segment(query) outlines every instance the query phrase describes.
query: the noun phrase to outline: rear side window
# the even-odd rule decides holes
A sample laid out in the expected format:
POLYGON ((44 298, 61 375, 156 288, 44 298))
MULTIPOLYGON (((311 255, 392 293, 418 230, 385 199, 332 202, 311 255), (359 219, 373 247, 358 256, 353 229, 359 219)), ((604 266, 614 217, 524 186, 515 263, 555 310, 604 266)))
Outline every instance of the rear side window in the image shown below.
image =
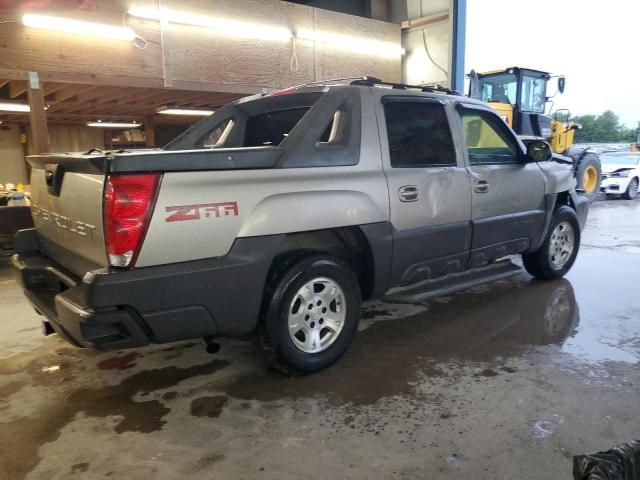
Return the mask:
POLYGON ((391 101, 384 102, 384 107, 389 147, 391 166, 396 168, 401 167, 407 168, 452 166, 456 164, 456 156, 450 128, 443 105, 435 102, 421 101, 391 101))
POLYGON ((251 117, 247 120, 244 147, 270 146, 277 146, 287 137, 289 133, 308 111, 310 107, 301 107, 269 112, 251 117))

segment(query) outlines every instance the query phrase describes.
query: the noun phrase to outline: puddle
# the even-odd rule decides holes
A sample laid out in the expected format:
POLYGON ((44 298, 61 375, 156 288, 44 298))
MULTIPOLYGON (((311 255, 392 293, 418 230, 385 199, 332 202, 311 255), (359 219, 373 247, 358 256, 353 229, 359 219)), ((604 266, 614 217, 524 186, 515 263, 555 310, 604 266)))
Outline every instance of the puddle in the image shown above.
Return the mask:
POLYGON ((83 412, 87 415, 95 417, 123 417, 115 427, 115 433, 134 432, 148 433, 161 429, 165 423, 164 417, 171 410, 158 400, 133 400, 137 394, 143 395, 173 386, 184 380, 197 376, 212 374, 228 366, 229 362, 218 358, 208 363, 184 368, 172 366, 140 372, 126 378, 116 385, 76 389, 67 394, 62 400, 41 409, 36 417, 27 417, 3 423, 0 430, 0 451, 10 454, 0 458, 0 478, 20 479, 39 462, 38 450, 41 445, 55 440, 60 435, 60 429, 73 420, 78 413, 83 412), (20 450, 14 448, 15 438, 20 438, 20 450))
MULTIPOLYGON (((536 345, 562 345, 574 331, 579 321, 579 312, 570 281, 541 282, 519 279, 496 283, 488 290, 481 293, 462 293, 454 296, 450 303, 432 303, 426 311, 403 318, 377 322, 357 335, 353 345, 338 364, 322 372, 307 377, 287 378, 271 371, 260 371, 238 378, 222 388, 229 396, 247 400, 273 401, 283 398, 313 397, 326 396, 337 404, 370 405, 386 397, 401 395, 416 395, 416 388, 425 378, 449 376, 457 364, 479 362, 506 363, 510 357, 518 356, 536 345)), ((516 371, 507 365, 500 365, 508 370, 485 368, 478 375, 490 377, 516 371)))
POLYGON ((217 396, 213 396, 196 398, 191 403, 190 410, 191 416, 202 417, 208 417, 212 418, 219 417, 222 412, 223 408, 228 402, 229 398, 223 395, 219 395, 217 396))
POLYGON ((134 361, 142 356, 142 354, 136 351, 132 351, 123 355, 108 358, 100 361, 97 365, 98 368, 104 370, 110 370, 114 369, 121 370, 125 370, 133 367, 137 364, 134 361))

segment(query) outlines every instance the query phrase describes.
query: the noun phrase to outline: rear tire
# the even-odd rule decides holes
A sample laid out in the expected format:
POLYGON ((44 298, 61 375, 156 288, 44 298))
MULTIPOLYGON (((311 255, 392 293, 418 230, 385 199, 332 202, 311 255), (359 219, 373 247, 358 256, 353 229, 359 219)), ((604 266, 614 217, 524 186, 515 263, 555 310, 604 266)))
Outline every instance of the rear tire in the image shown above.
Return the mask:
POLYGON ((638 178, 633 178, 630 182, 627 189, 623 195, 623 198, 627 200, 633 200, 637 196, 639 187, 638 178))
POLYGON ((347 264, 330 255, 318 254, 301 258, 285 267, 272 280, 272 289, 267 291, 262 316, 258 330, 258 345, 266 361, 274 368, 288 375, 313 373, 329 366, 339 359, 347 350, 356 332, 361 312, 361 294, 356 276, 347 264))
POLYGON ((580 230, 578 220, 574 210, 566 206, 561 206, 554 213, 544 240, 539 249, 522 255, 524 267, 532 276, 540 279, 549 280, 561 278, 570 270, 578 253, 580 242, 580 230))
POLYGON ((598 197, 601 179, 601 166, 599 158, 595 153, 587 153, 582 159, 578 160, 574 158, 574 161, 579 161, 579 165, 576 171, 577 189, 582 190, 580 194, 588 198, 591 203, 598 197))

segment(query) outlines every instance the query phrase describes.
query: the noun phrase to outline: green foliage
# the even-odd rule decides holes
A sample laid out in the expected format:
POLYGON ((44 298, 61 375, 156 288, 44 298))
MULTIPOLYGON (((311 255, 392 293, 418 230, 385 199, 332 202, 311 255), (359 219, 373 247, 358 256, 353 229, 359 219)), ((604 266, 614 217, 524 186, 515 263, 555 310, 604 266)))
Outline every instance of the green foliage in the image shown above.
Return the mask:
MULTIPOLYGON (((608 109, 600 115, 583 115, 570 118, 572 122, 582 125, 582 129, 577 131, 576 130, 575 143, 596 143, 619 142, 631 142, 635 141, 636 135, 636 130, 627 128, 620 123, 618 115, 608 109)), ((557 119, 561 119, 560 114, 557 119)), ((565 114, 564 119, 567 119, 565 114)))

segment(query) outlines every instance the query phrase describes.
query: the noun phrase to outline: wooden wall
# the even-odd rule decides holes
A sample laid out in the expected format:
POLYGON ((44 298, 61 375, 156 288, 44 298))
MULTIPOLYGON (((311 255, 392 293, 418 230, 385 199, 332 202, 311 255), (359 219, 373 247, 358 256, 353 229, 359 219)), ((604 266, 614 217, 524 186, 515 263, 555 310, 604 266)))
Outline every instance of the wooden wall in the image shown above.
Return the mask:
POLYGON ((19 127, 16 125, 12 126, 2 126, 0 129, 0 184, 13 183, 27 183, 27 175, 23 152, 23 148, 20 139, 19 127))
MULTIPOLYGON (((371 75, 391 81, 399 81, 401 74, 401 56, 380 55, 374 51, 343 50, 327 44, 310 40, 256 40, 195 26, 170 24, 161 27, 159 22, 126 16, 124 21, 148 42, 146 49, 136 48, 131 42, 93 38, 23 27, 20 22, 0 24, 0 44, 4 47, 0 61, 0 78, 24 78, 25 72, 31 70, 39 72, 43 81, 64 81, 81 83, 161 87, 245 93, 257 92, 264 88, 276 88, 328 78, 371 75)), ((353 38, 365 38, 400 45, 400 25, 367 19, 275 0, 162 0, 163 7, 196 15, 213 16, 253 25, 284 26, 295 32, 312 31, 353 38)), ((156 0, 98 0, 95 12, 56 12, 47 14, 117 25, 123 22, 122 14, 132 6, 153 8, 158 5, 156 0)), ((14 15, 0 15, 0 21, 21 18, 14 15)))
POLYGON ((104 148, 104 129, 80 126, 50 125, 48 129, 49 133, 49 151, 54 152, 61 152, 84 151, 93 148, 104 148))

